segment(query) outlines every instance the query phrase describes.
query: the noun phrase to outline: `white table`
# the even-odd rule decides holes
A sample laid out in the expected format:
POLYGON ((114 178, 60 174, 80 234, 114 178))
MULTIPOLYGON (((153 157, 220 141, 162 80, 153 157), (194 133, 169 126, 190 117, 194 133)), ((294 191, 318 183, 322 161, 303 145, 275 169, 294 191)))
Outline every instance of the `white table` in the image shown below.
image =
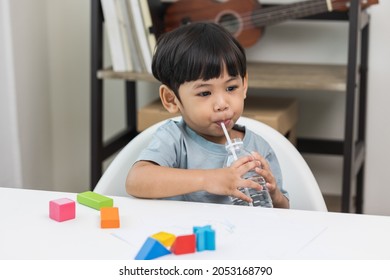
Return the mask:
POLYGON ((211 225, 216 231, 216 250, 182 255, 168 255, 159 259, 348 259, 390 259, 390 217, 380 216, 274 209, 268 209, 212 204, 136 199, 124 197, 113 197, 115 206, 119 208, 121 227, 117 229, 100 229, 100 211, 76 203, 76 219, 60 222, 49 219, 49 200, 67 197, 76 201, 76 193, 69 193, 6 188, 0 188, 0 259, 113 259, 120 260, 133 259, 147 237, 159 231, 167 231, 177 235, 192 233, 192 226, 211 225))

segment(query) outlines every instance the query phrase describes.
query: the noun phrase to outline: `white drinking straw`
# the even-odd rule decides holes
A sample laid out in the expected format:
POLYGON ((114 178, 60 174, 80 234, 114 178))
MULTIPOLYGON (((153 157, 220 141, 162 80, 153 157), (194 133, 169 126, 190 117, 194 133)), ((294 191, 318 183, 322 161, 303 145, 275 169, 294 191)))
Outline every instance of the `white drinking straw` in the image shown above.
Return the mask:
MULTIPOLYGON (((221 121, 221 126, 222 128, 228 143, 230 149, 232 153, 234 160, 237 160, 238 158, 234 148, 232 144, 231 140, 224 123, 222 122, 221 121)), ((248 188, 244 188, 245 193, 249 198, 250 196, 250 194, 248 188)), ((249 202, 249 206, 250 206, 254 207, 253 202, 249 202)))
POLYGON ((222 128, 228 143, 230 149, 232 153, 234 160, 236 161, 238 158, 236 154, 235 150, 232 144, 231 140, 224 123, 222 122, 221 121, 221 126, 222 128))

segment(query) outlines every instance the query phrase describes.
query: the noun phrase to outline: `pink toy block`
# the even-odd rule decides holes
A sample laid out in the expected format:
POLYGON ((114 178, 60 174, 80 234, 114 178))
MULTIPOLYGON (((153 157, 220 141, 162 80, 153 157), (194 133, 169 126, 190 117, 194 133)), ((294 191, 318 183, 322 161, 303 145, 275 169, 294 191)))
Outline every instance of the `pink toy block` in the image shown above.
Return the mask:
POLYGON ((177 236, 171 248, 171 252, 176 255, 183 254, 194 253, 196 249, 196 238, 195 234, 189 234, 191 235, 187 235, 177 236))
POLYGON ((66 198, 60 198, 62 199, 51 200, 49 203, 49 217, 54 220, 60 222, 72 219, 76 218, 75 217, 75 203, 73 200, 66 198))

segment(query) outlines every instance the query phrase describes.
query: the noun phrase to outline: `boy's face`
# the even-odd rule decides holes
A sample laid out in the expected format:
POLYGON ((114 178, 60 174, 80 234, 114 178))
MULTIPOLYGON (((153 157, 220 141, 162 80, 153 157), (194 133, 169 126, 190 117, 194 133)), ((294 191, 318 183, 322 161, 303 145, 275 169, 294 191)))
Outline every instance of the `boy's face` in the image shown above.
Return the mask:
POLYGON ((217 143, 224 144, 226 141, 220 122, 224 122, 227 130, 231 129, 237 120, 242 115, 247 89, 247 76, 243 80, 240 76, 234 77, 230 77, 225 68, 225 70, 220 77, 206 81, 202 80, 198 80, 184 83, 180 86, 179 91, 181 102, 177 103, 182 116, 189 127, 208 140, 217 143))

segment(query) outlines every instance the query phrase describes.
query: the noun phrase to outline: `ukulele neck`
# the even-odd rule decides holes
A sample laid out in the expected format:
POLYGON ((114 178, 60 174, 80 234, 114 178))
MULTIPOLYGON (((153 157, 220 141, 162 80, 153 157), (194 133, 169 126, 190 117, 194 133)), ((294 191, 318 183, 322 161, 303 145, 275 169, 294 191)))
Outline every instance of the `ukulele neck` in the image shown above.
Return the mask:
POLYGON ((300 2, 290 4, 280 5, 269 7, 255 11, 254 10, 253 17, 253 24, 259 27, 263 27, 269 25, 277 24, 283 22, 287 20, 300 18, 317 14, 323 13, 331 10, 331 6, 327 0, 312 0, 308 1, 300 2))

